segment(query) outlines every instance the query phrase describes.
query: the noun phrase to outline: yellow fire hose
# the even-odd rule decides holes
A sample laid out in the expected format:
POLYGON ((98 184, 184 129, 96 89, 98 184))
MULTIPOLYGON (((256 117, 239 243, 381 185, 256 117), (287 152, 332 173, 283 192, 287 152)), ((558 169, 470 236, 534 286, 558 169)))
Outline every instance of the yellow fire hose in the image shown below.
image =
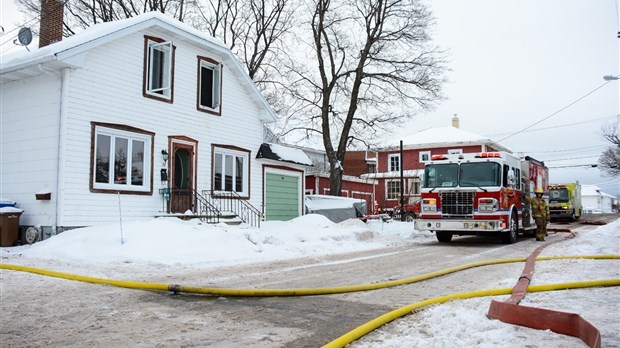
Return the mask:
MULTIPOLYGON (((4 269, 31 273, 64 279, 99 284, 104 284, 133 289, 153 290, 200 294, 235 297, 260 297, 307 296, 324 295, 344 293, 375 290, 404 285, 413 283, 472 268, 490 265, 521 262, 525 262, 527 258, 509 258, 471 263, 425 274, 396 280, 376 283, 334 287, 314 288, 268 289, 243 289, 187 286, 172 284, 152 283, 107 279, 73 274, 42 269, 33 267, 9 264, 0 264, 0 269, 4 269)), ((544 261, 564 259, 620 259, 620 255, 593 255, 589 256, 573 256, 539 257, 536 261, 544 261)))
MULTIPOLYGON (((326 288, 259 289, 243 289, 181 286, 182 285, 114 280, 73 274, 42 269, 33 267, 8 264, 0 264, 0 269, 26 272, 64 279, 100 284, 104 284, 133 289, 153 290, 225 296, 236 297, 261 297, 322 295, 373 290, 409 284, 472 268, 490 265, 520 262, 525 262, 527 258, 511 258, 478 262, 449 268, 421 275, 385 282, 326 288)), ((419 302, 405 306, 385 314, 349 332, 324 346, 328 348, 335 347, 343 347, 385 324, 410 313, 415 310, 434 304, 442 303, 454 299, 464 299, 478 297, 506 295, 512 292, 513 288, 499 288, 501 289, 482 290, 443 296, 419 302)), ((526 289, 530 292, 537 292, 591 287, 620 286, 620 279, 602 280, 530 286, 526 289)), ((543 261, 567 259, 620 259, 620 255, 591 255, 587 256, 571 256, 537 257, 536 261, 543 261)))
MULTIPOLYGON (((343 347, 385 324, 410 313, 415 310, 434 304, 438 304, 446 302, 453 299, 465 299, 477 297, 508 295, 512 293, 513 288, 498 288, 500 289, 483 290, 461 293, 438 297, 415 303, 396 309, 366 323, 345 334, 323 346, 323 348, 330 348, 343 347)), ((530 286, 527 288, 528 292, 539 292, 592 287, 620 286, 620 279, 611 279, 607 280, 602 280, 551 284, 530 286)))

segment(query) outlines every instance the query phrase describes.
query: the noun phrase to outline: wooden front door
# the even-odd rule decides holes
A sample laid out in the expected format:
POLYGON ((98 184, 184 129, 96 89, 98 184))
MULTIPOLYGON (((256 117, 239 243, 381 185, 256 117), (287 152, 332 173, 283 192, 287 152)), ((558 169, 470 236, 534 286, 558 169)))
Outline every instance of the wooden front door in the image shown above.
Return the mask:
POLYGON ((195 185, 195 144, 190 144, 176 142, 172 141, 172 150, 170 174, 171 195, 170 200, 170 213, 184 213, 189 210, 194 213, 195 201, 194 195, 195 185))

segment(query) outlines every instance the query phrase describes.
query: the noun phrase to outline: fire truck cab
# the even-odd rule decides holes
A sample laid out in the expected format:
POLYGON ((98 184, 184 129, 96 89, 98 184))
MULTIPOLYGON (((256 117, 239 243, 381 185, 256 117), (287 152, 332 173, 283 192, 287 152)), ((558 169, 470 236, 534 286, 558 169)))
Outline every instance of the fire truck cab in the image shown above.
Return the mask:
POLYGON ((518 233, 532 234, 535 229, 535 223, 531 216, 530 206, 524 196, 533 197, 535 188, 543 187, 547 198, 548 170, 543 163, 529 157, 521 159, 507 152, 482 152, 478 153, 434 155, 426 165, 422 182, 420 214, 414 225, 417 230, 435 232, 439 242, 451 242, 453 235, 493 235, 501 237, 504 243, 516 243, 518 233))

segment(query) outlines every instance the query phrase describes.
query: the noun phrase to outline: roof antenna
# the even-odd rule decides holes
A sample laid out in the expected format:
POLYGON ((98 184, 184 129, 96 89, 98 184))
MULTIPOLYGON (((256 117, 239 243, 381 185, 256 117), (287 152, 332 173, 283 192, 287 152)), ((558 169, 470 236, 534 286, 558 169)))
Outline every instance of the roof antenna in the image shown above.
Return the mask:
POLYGON ((18 38, 13 41, 14 44, 23 46, 29 51, 30 51, 27 46, 28 45, 32 42, 32 33, 30 29, 31 28, 21 28, 18 33, 18 38))

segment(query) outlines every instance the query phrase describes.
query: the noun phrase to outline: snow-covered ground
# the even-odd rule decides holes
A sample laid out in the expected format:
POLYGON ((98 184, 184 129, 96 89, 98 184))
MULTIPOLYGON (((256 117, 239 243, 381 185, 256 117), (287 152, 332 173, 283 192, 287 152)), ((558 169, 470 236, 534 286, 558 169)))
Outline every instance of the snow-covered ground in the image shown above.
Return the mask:
MULTIPOLYGON (((333 254, 434 241, 434 235, 413 230, 411 223, 371 221, 367 224, 357 220, 349 220, 336 224, 319 215, 310 214, 287 222, 263 222, 260 229, 244 226, 214 225, 202 224, 195 220, 185 221, 174 218, 160 218, 147 221, 118 224, 71 230, 32 245, 0 249, 3 262, 10 262, 12 257, 67 260, 92 265, 94 271, 97 266, 131 263, 148 269, 158 264, 169 265, 181 264, 185 267, 208 268, 333 254)), ((437 347, 460 346, 518 346, 525 329, 486 319, 489 297, 467 300, 453 301, 424 309, 415 314, 393 322, 366 336, 353 345, 362 347, 379 347, 426 346, 437 347), (480 323, 479 329, 473 332, 458 323, 480 323)), ((604 347, 620 347, 620 288, 613 288, 559 291, 528 294, 522 304, 579 313, 594 324, 607 337, 615 337, 615 342, 603 342, 604 347)), ((612 269, 597 266, 595 260, 570 260, 538 262, 532 285, 572 281, 620 278, 620 265, 613 263, 612 269)), ((540 256, 620 254, 620 219, 582 234, 578 238, 549 246, 540 256)), ((552 341, 556 334, 541 332, 541 345, 546 339, 552 341)), ((517 279, 510 279, 502 287, 512 287, 517 279)), ((575 345, 580 346, 580 341, 575 339, 575 345)))

